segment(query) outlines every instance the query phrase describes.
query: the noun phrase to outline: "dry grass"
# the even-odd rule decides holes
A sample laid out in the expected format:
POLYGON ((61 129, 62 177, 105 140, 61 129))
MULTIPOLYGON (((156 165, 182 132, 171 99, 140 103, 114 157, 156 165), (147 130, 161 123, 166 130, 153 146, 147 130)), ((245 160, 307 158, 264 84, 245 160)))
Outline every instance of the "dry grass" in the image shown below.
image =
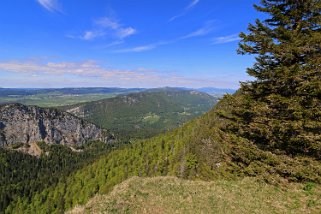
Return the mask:
POLYGON ((181 180, 174 177, 165 177, 143 178, 134 177, 116 186, 109 195, 98 195, 93 198, 84 206, 79 206, 73 209, 69 214, 82 213, 151 213, 155 214, 162 213, 232 213, 321 213, 321 186, 297 184, 288 184, 284 187, 280 188, 275 186, 259 182, 251 178, 247 178, 237 181, 218 181, 210 182, 181 180))

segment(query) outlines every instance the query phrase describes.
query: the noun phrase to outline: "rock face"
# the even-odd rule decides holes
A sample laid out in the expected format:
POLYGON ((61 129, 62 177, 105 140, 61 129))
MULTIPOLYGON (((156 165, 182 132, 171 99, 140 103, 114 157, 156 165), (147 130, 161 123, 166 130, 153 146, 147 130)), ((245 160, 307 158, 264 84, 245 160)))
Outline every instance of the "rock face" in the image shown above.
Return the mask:
POLYGON ((0 106, 0 147, 4 147, 16 143, 28 143, 44 141, 49 144, 61 144, 71 146, 80 145, 90 140, 99 140, 107 143, 108 142, 113 140, 113 136, 109 134, 104 130, 99 129, 96 125, 92 124, 70 114, 55 109, 45 108, 41 108, 33 106, 27 106, 20 104, 5 104, 0 106))

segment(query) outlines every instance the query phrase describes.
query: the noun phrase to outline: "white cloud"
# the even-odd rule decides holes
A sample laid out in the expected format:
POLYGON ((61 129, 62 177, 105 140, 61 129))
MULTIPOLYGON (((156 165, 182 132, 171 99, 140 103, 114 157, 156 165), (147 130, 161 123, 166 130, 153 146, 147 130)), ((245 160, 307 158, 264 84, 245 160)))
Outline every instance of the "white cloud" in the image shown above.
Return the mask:
POLYGON ((146 51, 151 50, 157 47, 157 45, 150 44, 152 45, 146 45, 140 46, 124 49, 122 49, 114 51, 114 53, 123 53, 138 52, 142 52, 146 51))
POLYGON ((180 13, 174 16, 169 19, 169 22, 171 22, 180 17, 183 16, 190 10, 197 5, 200 1, 201 0, 192 0, 192 1, 189 5, 184 8, 183 12, 180 13))
POLYGON ((213 38, 212 40, 212 44, 221 44, 233 42, 241 40, 239 36, 237 35, 239 34, 235 34, 231 35, 225 36, 213 38))
POLYGON ((174 42, 178 40, 176 39, 177 40, 163 41, 157 42, 145 45, 138 46, 130 48, 116 50, 112 52, 114 53, 123 53, 138 52, 142 52, 151 50, 163 45, 166 45, 174 42))
POLYGON ((124 41, 122 40, 117 40, 113 41, 109 43, 95 47, 97 49, 104 49, 109 48, 111 47, 120 45, 124 43, 124 41))
POLYGON ((101 18, 100 18, 94 21, 95 24, 100 26, 102 27, 114 29, 118 29, 120 27, 118 22, 107 17, 103 17, 101 18))
POLYGON ((197 5, 200 1, 201 0, 193 0, 185 9, 187 10, 192 8, 197 5))
POLYGON ((182 37, 181 38, 181 39, 185 39, 194 37, 203 36, 208 34, 213 31, 214 27, 213 21, 208 22, 204 27, 203 27, 182 37))
POLYGON ((0 70, 18 73, 45 74, 66 74, 89 75, 104 72, 98 67, 94 61, 87 61, 79 63, 71 62, 61 62, 57 63, 55 62, 39 63, 32 61, 8 61, 4 62, 0 62, 0 70))
POLYGON ((89 60, 81 62, 43 62, 43 63, 35 61, 6 61, 0 62, 0 74, 3 72, 8 72, 15 75, 6 75, 1 78, 2 87, 83 87, 87 86, 104 87, 160 87, 167 86, 190 87, 202 87, 206 86, 225 87, 229 87, 233 84, 238 84, 238 80, 231 80, 231 78, 221 77, 223 78, 199 78, 187 77, 170 72, 156 70, 154 69, 141 68, 124 70, 114 69, 108 69, 98 64, 94 61, 89 60))
POLYGON ((37 0, 38 3, 47 10, 51 12, 61 12, 61 9, 57 1, 58 0, 37 0))
POLYGON ((104 36, 105 34, 104 32, 94 31, 86 31, 80 38, 84 40, 92 40, 96 38, 104 36))
POLYGON ((74 39, 76 38, 89 41, 89 40, 93 40, 95 39, 109 37, 117 40, 122 40, 127 37, 128 37, 137 33, 137 30, 132 27, 123 27, 123 25, 116 20, 108 17, 101 17, 101 18, 94 20, 92 29, 85 31, 81 36, 66 35, 66 37, 74 39))
POLYGON ((126 28, 122 28, 118 29, 117 33, 119 37, 120 39, 121 37, 121 39, 132 35, 136 33, 136 30, 134 28, 130 27, 126 28))
MULTIPOLYGON (((92 60, 88 60, 81 62, 47 62, 43 63, 35 61, 10 61, 0 62, 0 71, 4 71, 19 74, 27 74, 31 76, 38 76, 49 75, 60 76, 69 75, 86 78, 88 77, 103 78, 112 78, 116 79, 120 78, 127 77, 134 79, 141 77, 141 75, 146 73, 146 69, 123 70, 113 69, 107 69, 103 67, 96 62, 92 60)), ((151 76, 154 72, 149 72, 151 76)))
POLYGON ((171 44, 179 41, 191 38, 196 37, 204 36, 210 33, 214 28, 214 22, 212 21, 208 21, 205 26, 190 33, 181 37, 171 40, 157 42, 145 45, 142 45, 130 48, 120 49, 112 52, 115 53, 123 53, 138 52, 142 52, 151 50, 156 48, 160 46, 171 44))

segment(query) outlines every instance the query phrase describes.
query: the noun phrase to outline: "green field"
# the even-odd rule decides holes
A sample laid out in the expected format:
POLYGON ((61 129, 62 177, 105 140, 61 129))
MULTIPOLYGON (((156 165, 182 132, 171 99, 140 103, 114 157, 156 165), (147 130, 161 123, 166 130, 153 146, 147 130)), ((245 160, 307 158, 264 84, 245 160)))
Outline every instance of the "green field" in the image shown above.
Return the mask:
POLYGON ((106 94, 53 94, 49 93, 49 94, 23 95, 25 96, 16 95, 10 96, 0 97, 0 103, 19 103, 27 105, 35 105, 41 107, 52 107, 69 105, 86 102, 94 101, 113 97, 117 95, 116 93, 106 94))
POLYGON ((82 87, 80 88, 0 88, 0 103, 19 103, 29 105, 34 105, 42 107, 52 107, 68 105, 99 100, 113 97, 119 94, 133 93, 146 90, 142 88, 122 88, 90 87, 82 87))

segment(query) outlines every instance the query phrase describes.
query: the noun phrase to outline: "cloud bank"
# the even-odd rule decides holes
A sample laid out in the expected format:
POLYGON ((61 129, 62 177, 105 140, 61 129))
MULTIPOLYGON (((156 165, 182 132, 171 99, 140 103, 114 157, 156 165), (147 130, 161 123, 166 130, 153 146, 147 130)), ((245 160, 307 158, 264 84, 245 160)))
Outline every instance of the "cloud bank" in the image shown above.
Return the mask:
POLYGON ((86 87, 90 86, 113 87, 162 87, 166 86, 187 87, 202 87, 206 86, 221 87, 230 87, 234 84, 236 89, 238 86, 238 81, 234 81, 229 78, 203 78, 195 78, 182 76, 172 72, 161 71, 153 69, 140 68, 124 70, 117 69, 105 68, 94 61, 88 60, 89 61, 77 62, 48 62, 44 63, 32 61, 10 61, 0 62, 0 70, 2 87, 12 87, 13 85, 16 87, 47 87, 51 85, 58 87, 86 87))

